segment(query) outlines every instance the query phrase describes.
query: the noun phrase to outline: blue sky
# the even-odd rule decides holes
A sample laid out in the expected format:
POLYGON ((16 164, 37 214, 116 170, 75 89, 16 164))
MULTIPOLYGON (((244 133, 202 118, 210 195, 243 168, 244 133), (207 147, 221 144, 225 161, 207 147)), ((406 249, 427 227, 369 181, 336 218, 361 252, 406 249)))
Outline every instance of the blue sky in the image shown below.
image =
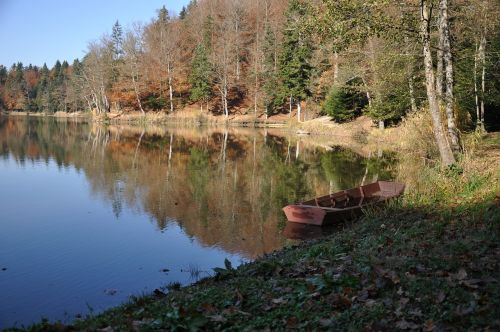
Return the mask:
POLYGON ((66 60, 71 63, 75 58, 82 58, 88 42, 97 39, 104 33, 110 33, 114 23, 117 19, 122 26, 126 27, 134 22, 149 22, 156 14, 156 10, 165 5, 168 10, 179 13, 183 5, 187 4, 190 0, 144 0, 140 1, 110 0, 0 0, 0 64, 10 67, 14 62, 20 61, 26 65, 31 64, 40 66, 46 62, 50 69, 57 60, 66 60))

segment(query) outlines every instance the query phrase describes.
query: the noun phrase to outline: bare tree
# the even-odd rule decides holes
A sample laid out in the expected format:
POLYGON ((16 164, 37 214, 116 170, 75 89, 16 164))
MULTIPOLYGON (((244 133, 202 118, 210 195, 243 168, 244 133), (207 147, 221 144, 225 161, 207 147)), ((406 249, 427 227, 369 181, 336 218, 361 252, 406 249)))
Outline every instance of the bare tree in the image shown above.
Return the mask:
POLYGON ((455 121, 454 110, 454 102, 453 91, 454 87, 453 72, 453 61, 451 52, 450 31, 448 21, 448 0, 440 0, 439 6, 440 12, 440 34, 441 32, 440 40, 442 40, 443 54, 445 69, 446 82, 445 99, 445 105, 447 121, 448 133, 451 142, 451 146, 454 151, 460 151, 460 146, 458 132, 455 121))
POLYGON ((123 43, 124 59, 125 67, 127 71, 128 77, 130 77, 132 85, 135 95, 138 107, 143 115, 145 112, 142 105, 140 93, 140 64, 143 57, 144 50, 142 37, 143 33, 143 28, 139 25, 135 25, 133 29, 127 32, 123 43))
POLYGON ((81 72, 84 84, 85 95, 84 97, 86 100, 90 109, 95 111, 99 114, 103 114, 110 111, 110 105, 106 89, 109 84, 111 66, 112 62, 112 53, 109 47, 109 41, 105 36, 100 43, 96 42, 92 42, 89 44, 87 54, 83 60, 83 64, 81 72))

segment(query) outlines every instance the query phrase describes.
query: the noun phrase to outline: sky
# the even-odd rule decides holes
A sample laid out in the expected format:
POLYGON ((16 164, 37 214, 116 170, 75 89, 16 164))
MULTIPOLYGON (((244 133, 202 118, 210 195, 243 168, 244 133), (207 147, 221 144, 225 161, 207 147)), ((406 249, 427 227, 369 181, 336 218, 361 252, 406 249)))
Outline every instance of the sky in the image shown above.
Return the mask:
POLYGON ((124 28, 135 22, 148 23, 156 14, 156 10, 164 5, 171 12, 179 13, 183 5, 187 5, 190 0, 145 0, 139 1, 121 0, 0 0, 0 64, 9 67, 14 63, 21 62, 25 65, 31 64, 40 66, 46 63, 50 69, 57 60, 66 60, 71 64, 75 58, 83 58, 88 42, 99 39, 104 33, 110 34, 112 27, 117 19, 124 28))

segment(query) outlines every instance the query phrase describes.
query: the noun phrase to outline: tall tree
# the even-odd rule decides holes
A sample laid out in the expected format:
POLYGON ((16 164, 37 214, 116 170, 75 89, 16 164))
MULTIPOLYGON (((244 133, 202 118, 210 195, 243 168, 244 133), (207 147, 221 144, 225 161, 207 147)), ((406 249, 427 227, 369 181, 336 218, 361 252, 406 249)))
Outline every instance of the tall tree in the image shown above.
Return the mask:
POLYGON ((427 0, 420 0, 420 7, 421 16, 420 21, 420 31, 422 40, 424 61, 426 84, 427 95, 429 106, 429 110, 431 114, 433 126, 433 130, 440 155, 442 163, 446 166, 452 165, 455 161, 452 151, 448 142, 442 126, 440 113, 436 90, 432 56, 431 51, 431 10, 432 4, 427 0))
MULTIPOLYGON (((205 43, 200 43, 195 49, 191 66, 190 85, 191 83, 190 98, 191 101, 200 102, 200 108, 203 112, 203 103, 207 103, 212 93, 212 72, 205 43)), ((208 111, 208 104, 207 109, 208 111)))
POLYGON ((311 67, 309 63, 312 54, 311 50, 312 46, 302 27, 305 21, 305 17, 307 13, 307 4, 300 0, 290 0, 287 15, 287 19, 284 30, 284 38, 279 60, 280 76, 283 92, 289 99, 289 111, 291 115, 293 101, 297 106, 297 116, 299 121, 301 121, 301 102, 305 100, 310 94, 309 87, 309 82, 311 74, 311 67))
POLYGON ((137 103, 137 105, 142 114, 145 114, 141 100, 140 83, 141 78, 140 71, 141 60, 142 60, 144 51, 143 46, 143 40, 142 38, 143 30, 141 26, 137 25, 132 30, 127 32, 123 45, 124 55, 124 63, 127 71, 127 75, 130 79, 137 103))
POLYGON ((443 47, 443 54, 445 69, 446 84, 445 95, 445 104, 448 132, 448 137, 450 138, 451 146, 454 151, 459 151, 460 147, 458 131, 455 120, 454 109, 454 84, 453 61, 451 48, 449 23, 448 16, 448 0, 440 0, 439 4, 440 16, 440 31, 443 35, 442 39, 443 47))

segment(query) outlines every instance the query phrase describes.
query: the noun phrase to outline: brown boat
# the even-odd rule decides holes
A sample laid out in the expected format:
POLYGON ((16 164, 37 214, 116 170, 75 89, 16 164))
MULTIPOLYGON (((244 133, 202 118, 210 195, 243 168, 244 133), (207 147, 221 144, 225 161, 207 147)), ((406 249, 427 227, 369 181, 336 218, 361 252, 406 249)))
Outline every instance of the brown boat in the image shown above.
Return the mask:
POLYGON ((379 203, 384 202, 391 198, 399 196, 404 192, 405 185, 397 182, 381 181, 319 197, 293 205, 289 205, 283 208, 288 220, 292 222, 316 225, 320 226, 337 221, 343 221, 352 219, 358 216, 362 213, 362 208, 379 203))

